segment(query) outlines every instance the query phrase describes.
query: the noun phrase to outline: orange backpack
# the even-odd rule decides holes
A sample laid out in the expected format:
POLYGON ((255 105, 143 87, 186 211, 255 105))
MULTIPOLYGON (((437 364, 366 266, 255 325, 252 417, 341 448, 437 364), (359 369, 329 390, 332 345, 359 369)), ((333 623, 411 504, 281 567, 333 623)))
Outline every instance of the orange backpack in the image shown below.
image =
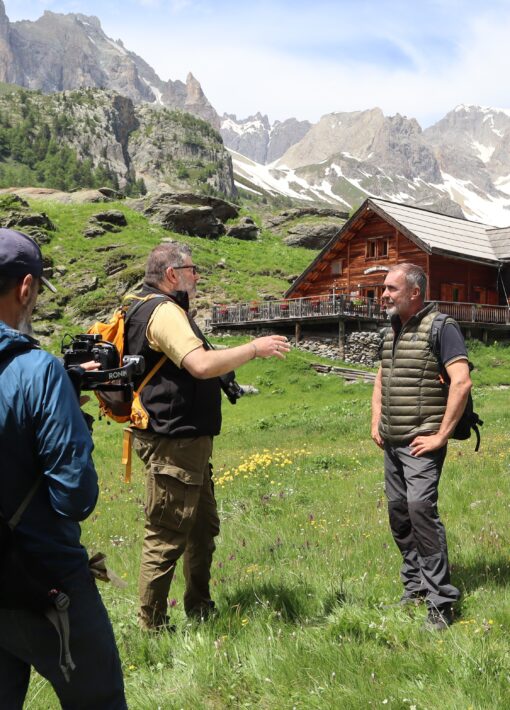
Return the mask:
MULTIPOLYGON (((119 423, 130 423, 124 431, 124 436, 122 462, 125 466, 125 481, 129 482, 131 478, 131 459, 132 427, 138 429, 147 429, 149 424, 149 415, 141 401, 140 394, 144 387, 160 368, 166 360, 166 355, 163 355, 146 375, 136 390, 117 390, 110 392, 106 389, 94 391, 99 403, 100 415, 119 423)), ((113 344, 118 349, 120 364, 124 357, 126 313, 131 305, 130 301, 135 300, 140 301, 135 310, 146 301, 156 297, 156 294, 150 294, 142 298, 133 294, 125 296, 125 301, 113 314, 109 322, 95 322, 86 333, 101 335, 102 340, 113 344)))

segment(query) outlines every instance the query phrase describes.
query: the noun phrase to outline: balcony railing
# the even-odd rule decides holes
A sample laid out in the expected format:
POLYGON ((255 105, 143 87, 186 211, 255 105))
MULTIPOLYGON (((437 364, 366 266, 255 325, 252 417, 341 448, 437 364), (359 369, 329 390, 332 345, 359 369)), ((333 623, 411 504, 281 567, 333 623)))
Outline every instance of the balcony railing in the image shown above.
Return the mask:
POLYGON ((510 324, 510 308, 505 306, 501 306, 467 303, 436 301, 438 310, 451 316, 460 323, 473 323, 506 324, 510 324))
MULTIPOLYGON (((255 301, 237 304, 214 305, 212 309, 211 325, 235 325, 273 321, 292 321, 326 319, 337 316, 356 319, 383 321, 387 319, 386 313, 377 300, 364 297, 353 297, 343 294, 328 294, 302 298, 265 301, 255 301)), ((436 304, 439 311, 446 313, 462 323, 510 325, 510 308, 505 306, 437 301, 436 304)))

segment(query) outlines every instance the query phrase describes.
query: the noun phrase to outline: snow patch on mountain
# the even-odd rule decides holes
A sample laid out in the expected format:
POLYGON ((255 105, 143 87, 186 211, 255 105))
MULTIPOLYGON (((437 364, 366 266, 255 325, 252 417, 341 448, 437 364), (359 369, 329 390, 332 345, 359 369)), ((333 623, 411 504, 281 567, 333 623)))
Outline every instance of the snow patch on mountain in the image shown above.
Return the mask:
POLYGON ((262 121, 260 120, 251 120, 244 122, 239 122, 228 117, 221 120, 221 130, 226 131, 232 131, 240 136, 251 133, 258 133, 266 129, 262 121))
POLYGON ((325 178, 318 184, 313 185, 297 174, 295 170, 280 166, 276 167, 276 162, 268 165, 262 165, 230 149, 236 180, 236 186, 241 189, 247 189, 252 192, 256 192, 256 187, 273 195, 281 195, 302 201, 313 202, 317 200, 330 203, 339 204, 348 208, 353 206, 333 191, 333 187, 330 181, 325 178), (248 181, 250 185, 246 185, 244 181, 248 181))
POLYGON ((489 146, 485 145, 473 140, 472 144, 481 160, 485 163, 488 163, 494 152, 496 146, 489 146))
POLYGON ((146 79, 143 76, 142 79, 146 85, 150 88, 153 93, 155 97, 155 99, 154 103, 160 105, 165 105, 163 99, 162 93, 157 87, 152 84, 146 79))
POLYGON ((446 173, 442 173, 444 185, 439 188, 446 190, 451 198, 461 206, 467 218, 476 221, 480 221, 494 226, 501 227, 510 225, 510 198, 493 198, 495 197, 480 194, 471 181, 458 179, 446 173))

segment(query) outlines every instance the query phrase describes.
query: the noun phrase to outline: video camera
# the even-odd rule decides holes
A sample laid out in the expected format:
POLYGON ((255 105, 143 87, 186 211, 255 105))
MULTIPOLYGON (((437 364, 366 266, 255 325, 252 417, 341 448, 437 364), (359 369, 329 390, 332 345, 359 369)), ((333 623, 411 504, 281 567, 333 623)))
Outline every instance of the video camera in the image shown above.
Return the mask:
POLYGON ((114 344, 102 340, 101 334, 80 334, 74 337, 67 334, 62 340, 61 347, 64 367, 71 378, 76 390, 123 390, 130 389, 134 378, 144 373, 145 363, 143 356, 137 355, 128 355, 123 357, 121 364, 118 351, 114 344), (97 361, 100 366, 100 370, 86 371, 80 367, 84 362, 97 361))
POLYGON ((231 404, 235 404, 240 397, 244 394, 242 387, 238 384, 235 378, 235 372, 231 371, 219 377, 221 386, 223 391, 227 397, 231 404))

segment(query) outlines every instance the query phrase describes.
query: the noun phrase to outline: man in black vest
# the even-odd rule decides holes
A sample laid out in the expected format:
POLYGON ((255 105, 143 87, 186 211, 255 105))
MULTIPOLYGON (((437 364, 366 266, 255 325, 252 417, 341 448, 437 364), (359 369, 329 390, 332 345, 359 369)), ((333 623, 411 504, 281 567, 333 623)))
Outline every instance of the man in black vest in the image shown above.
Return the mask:
POLYGON ((188 312, 190 300, 195 296, 198 274, 187 245, 172 242, 159 245, 149 254, 141 296, 153 296, 141 305, 137 304, 127 314, 126 353, 144 355, 147 373, 165 353, 167 359, 141 391, 142 403, 149 415, 149 429, 135 431, 135 449, 146 466, 146 519, 139 585, 140 600, 139 621, 141 627, 146 630, 168 628, 167 599, 177 560, 183 555, 185 583, 184 608, 188 617, 204 620, 214 609, 209 587, 212 556, 215 548, 214 539, 219 534, 219 521, 212 483, 210 462, 214 437, 221 432, 221 394, 219 377, 257 357, 284 358, 290 347, 285 336, 274 335, 258 338, 244 345, 218 351, 209 349, 199 329, 188 312))
POLYGON ((372 403, 372 438, 377 445, 384 449, 385 485, 392 535, 404 558, 400 574, 405 588, 400 604, 417 603, 425 597, 428 609, 427 628, 443 630, 453 621, 452 605, 460 596, 459 590, 451 584, 445 531, 437 509, 438 487, 448 442, 464 410, 471 386, 465 341, 456 322, 449 319, 441 331, 440 358, 450 380, 449 390, 441 383, 441 367, 431 343, 432 324, 437 313, 433 305, 425 306, 426 276, 422 268, 403 262, 389 269, 382 298, 392 325, 383 342, 381 367, 376 378, 372 403))

